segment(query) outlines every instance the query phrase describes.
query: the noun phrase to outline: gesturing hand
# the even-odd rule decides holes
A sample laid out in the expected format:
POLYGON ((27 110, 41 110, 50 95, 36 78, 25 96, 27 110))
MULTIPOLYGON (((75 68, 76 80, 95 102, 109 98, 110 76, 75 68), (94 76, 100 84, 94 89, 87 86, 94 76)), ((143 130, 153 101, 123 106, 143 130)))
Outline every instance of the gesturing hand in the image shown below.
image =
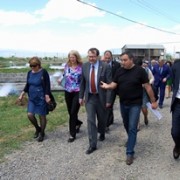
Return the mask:
POLYGON ((107 83, 104 83, 102 80, 100 83, 100 87, 104 89, 107 89, 107 83))

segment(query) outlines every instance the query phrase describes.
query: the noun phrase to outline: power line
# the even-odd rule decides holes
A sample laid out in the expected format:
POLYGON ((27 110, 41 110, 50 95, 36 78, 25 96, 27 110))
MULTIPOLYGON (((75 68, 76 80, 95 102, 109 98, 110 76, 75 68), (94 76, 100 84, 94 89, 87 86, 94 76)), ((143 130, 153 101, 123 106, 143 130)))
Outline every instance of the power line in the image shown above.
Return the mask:
POLYGON ((141 8, 145 8, 150 11, 153 11, 154 14, 163 16, 172 21, 178 23, 180 23, 178 20, 179 19, 176 19, 164 12, 159 10, 159 9, 148 2, 147 2, 144 0, 139 0, 135 1, 129 1, 136 4, 138 4, 136 5, 143 7, 141 8))
POLYGON ((118 17, 128 21, 134 23, 144 26, 145 26, 152 29, 167 33, 176 35, 180 35, 180 34, 174 32, 168 31, 161 29, 151 26, 147 25, 144 24, 133 20, 120 15, 116 14, 112 12, 99 7, 93 5, 80 0, 76 0, 79 2, 84 4, 88 6, 90 6, 101 11, 103 11, 107 13, 118 17))

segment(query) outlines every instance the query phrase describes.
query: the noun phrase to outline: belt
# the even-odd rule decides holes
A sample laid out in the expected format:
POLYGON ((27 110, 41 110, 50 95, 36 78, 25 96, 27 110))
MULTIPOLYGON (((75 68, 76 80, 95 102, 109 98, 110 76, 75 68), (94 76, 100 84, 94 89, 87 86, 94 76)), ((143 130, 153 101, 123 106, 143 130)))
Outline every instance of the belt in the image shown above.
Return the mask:
POLYGON ((175 102, 179 103, 180 105, 180 99, 179 98, 175 98, 175 102))

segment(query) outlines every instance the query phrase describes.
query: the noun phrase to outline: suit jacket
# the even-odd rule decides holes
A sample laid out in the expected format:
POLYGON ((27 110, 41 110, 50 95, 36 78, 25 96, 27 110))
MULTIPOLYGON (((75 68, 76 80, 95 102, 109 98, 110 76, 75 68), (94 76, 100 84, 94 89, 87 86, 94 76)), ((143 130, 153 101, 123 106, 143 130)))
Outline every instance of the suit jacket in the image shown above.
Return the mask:
MULTIPOLYGON (((104 62, 100 61, 99 60, 99 64, 97 76, 97 88, 99 96, 100 101, 104 108, 106 103, 111 103, 111 90, 106 90, 101 88, 100 86, 100 82, 102 81, 108 83, 109 83, 112 81, 112 77, 111 70, 110 66, 104 62)), ((88 62, 87 62, 83 64, 82 69, 82 75, 80 87, 79 98, 82 99, 85 97, 85 103, 87 103, 89 98, 90 89, 89 85, 90 79, 90 72, 91 64, 88 62)))
POLYGON ((178 61, 175 61, 172 67, 172 72, 173 86, 173 94, 171 104, 171 110, 172 112, 173 108, 177 92, 178 92, 180 81, 180 60, 176 60, 178 61))
MULTIPOLYGON (((161 74, 159 68, 161 67, 159 65, 155 65, 152 72, 154 76, 154 85, 157 86, 162 82, 163 78, 167 78, 167 80, 170 76, 171 78, 171 72, 169 66, 168 67, 165 63, 162 67, 163 67, 162 73, 161 74)), ((165 84, 167 83, 165 82, 164 82, 165 84)))
MULTIPOLYGON (((120 63, 114 60, 112 60, 111 70, 112 74, 112 78, 114 78, 117 68, 118 70, 121 66, 120 63)), ((117 89, 119 89, 117 88, 113 90, 112 91, 112 97, 111 95, 112 104, 115 100, 115 98, 118 93, 117 89)))
POLYGON ((112 62, 112 68, 111 66, 112 70, 112 77, 114 77, 115 73, 118 68, 120 68, 120 63, 114 60, 112 62))
POLYGON ((148 67, 151 71, 153 74, 153 70, 155 65, 149 65, 148 67))

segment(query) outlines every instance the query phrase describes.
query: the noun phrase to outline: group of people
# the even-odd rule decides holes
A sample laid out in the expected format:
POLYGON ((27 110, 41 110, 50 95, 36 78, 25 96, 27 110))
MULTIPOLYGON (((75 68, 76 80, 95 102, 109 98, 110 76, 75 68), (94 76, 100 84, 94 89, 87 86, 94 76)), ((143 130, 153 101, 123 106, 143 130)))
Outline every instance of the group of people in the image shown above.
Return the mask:
MULTIPOLYGON (((152 87, 152 83, 148 75, 145 67, 143 68, 135 63, 135 58, 131 52, 124 52, 120 55, 121 63, 114 61, 112 56, 112 52, 108 50, 104 52, 103 56, 100 60, 100 51, 96 48, 90 48, 87 53, 88 61, 83 63, 79 52, 75 50, 70 51, 68 55, 68 61, 65 66, 63 75, 65 79, 64 92, 66 104, 69 116, 69 134, 68 143, 75 141, 77 132, 78 133, 83 122, 78 119, 78 113, 81 105, 85 105, 87 117, 87 125, 89 146, 85 154, 92 154, 97 148, 97 141, 105 141, 105 133, 109 130, 109 126, 114 122, 113 106, 117 95, 119 96, 120 110, 124 126, 127 133, 126 154, 126 164, 130 165, 134 162, 135 147, 138 129, 139 118, 142 109, 145 118, 145 124, 148 124, 147 113, 142 107, 145 92, 154 110, 158 107, 162 108, 164 98, 162 89, 165 89, 164 84, 170 76, 169 71, 170 68, 166 69, 166 66, 161 65, 161 61, 151 69, 154 76, 154 84, 157 92, 160 87, 160 91, 159 104, 155 97, 152 87)), ((26 85, 18 100, 22 100, 25 93, 28 93, 28 118, 35 128, 36 129, 34 138, 38 138, 39 142, 43 141, 45 135, 46 119, 47 111, 46 104, 50 102, 50 82, 48 72, 41 67, 41 61, 36 57, 32 57, 29 62, 31 69, 28 73, 26 85), (40 126, 35 116, 35 114, 39 115, 40 121, 40 126)), ((179 158, 180 152, 180 89, 179 84, 180 75, 174 66, 180 66, 180 63, 176 62, 172 68, 172 73, 176 83, 173 87, 174 94, 171 108, 173 120, 172 129, 172 136, 175 142, 173 153, 175 159, 179 158)), ((61 78, 57 81, 61 84, 61 78)))

